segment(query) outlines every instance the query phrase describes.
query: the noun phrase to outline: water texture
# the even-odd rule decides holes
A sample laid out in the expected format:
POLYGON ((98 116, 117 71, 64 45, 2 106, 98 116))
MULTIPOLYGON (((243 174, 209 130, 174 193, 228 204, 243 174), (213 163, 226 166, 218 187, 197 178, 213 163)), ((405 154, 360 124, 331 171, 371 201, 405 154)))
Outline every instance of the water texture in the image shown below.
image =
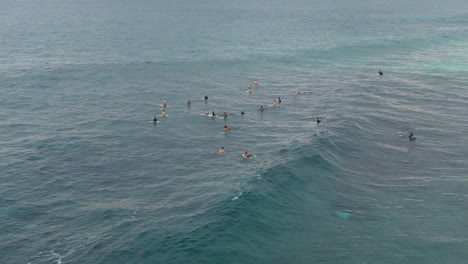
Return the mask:
POLYGON ((266 1, 150 1, 6 0, 0 2, 0 227, 0 263, 424 263, 466 263, 468 256, 468 116, 468 3, 464 1, 350 1, 282 0, 266 1), (162 100, 167 100, 167 118, 161 118, 162 100), (203 110, 215 111, 220 118, 203 117, 203 110), (243 150, 255 154, 250 160, 241 158, 243 150), (414 132, 418 140, 409 142, 408 133, 414 132), (279 106, 271 107, 277 96, 283 100, 279 106), (261 104, 270 108, 264 112, 256 111, 261 104), (224 124, 233 127, 229 133, 223 133, 224 124), (230 111, 229 119, 221 118, 223 111, 230 111), (159 115, 157 125, 152 123, 153 115, 159 115), (255 89, 251 95, 246 91, 250 85, 255 89), (217 152, 224 145, 226 154, 217 152), (317 126, 315 116, 323 121, 317 126), (302 94, 292 96, 294 89, 302 94))

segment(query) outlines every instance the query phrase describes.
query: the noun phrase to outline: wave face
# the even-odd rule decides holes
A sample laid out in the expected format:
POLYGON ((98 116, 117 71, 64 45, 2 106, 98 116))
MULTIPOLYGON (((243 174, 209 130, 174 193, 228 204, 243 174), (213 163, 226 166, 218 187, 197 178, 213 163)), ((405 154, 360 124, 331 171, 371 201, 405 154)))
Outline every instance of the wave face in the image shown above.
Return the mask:
POLYGON ((468 133, 467 51, 468 7, 465 1, 429 1, 378 3, 374 1, 240 1, 229 3, 209 0, 196 3, 185 1, 68 1, 48 0, 32 2, 0 1, 0 90, 3 96, 0 111, 0 263, 434 263, 466 263, 468 230, 466 224, 468 133), (161 118, 162 100, 167 100, 167 118, 161 118), (204 110, 217 112, 218 118, 201 116, 204 110), (250 160, 240 157, 245 150, 255 155, 250 160), (273 108, 273 99, 280 97, 283 103, 273 108), (223 133, 224 124, 233 127, 229 133, 223 133), (410 132, 415 132, 416 141, 407 140, 410 132), (230 112, 229 118, 219 118, 225 110, 230 112), (256 111, 262 104, 269 108, 263 112, 256 111), (217 153, 224 145, 226 154, 217 153), (151 122, 155 114, 160 123, 151 122), (323 121, 316 125, 315 116, 323 121))

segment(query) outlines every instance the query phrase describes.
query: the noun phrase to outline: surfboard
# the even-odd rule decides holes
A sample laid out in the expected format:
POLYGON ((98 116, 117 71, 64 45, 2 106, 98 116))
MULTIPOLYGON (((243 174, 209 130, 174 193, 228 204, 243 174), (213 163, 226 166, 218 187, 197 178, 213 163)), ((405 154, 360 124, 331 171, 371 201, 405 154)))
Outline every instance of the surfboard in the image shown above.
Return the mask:
MULTIPOLYGON (((154 123, 154 121, 152 120, 148 121, 146 122, 154 123)), ((160 123, 160 121, 156 121, 156 123, 160 123)))

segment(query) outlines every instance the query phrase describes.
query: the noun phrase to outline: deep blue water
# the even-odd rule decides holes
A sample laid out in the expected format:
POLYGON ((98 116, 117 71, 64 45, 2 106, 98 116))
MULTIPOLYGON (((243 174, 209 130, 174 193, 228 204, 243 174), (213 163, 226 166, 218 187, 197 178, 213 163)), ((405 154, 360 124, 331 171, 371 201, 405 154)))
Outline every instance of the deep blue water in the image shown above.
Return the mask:
POLYGON ((138 1, 5 0, 0 2, 0 237, 0 263, 416 263, 466 263, 468 258, 468 3, 464 1, 390 1, 350 0, 236 1, 138 1), (168 116, 155 125, 151 122, 153 115, 161 115, 162 101, 166 99, 168 116), (201 116, 204 110, 231 113, 228 119, 201 116), (279 95, 283 103, 262 113, 257 110, 260 105, 270 106, 279 95), (243 160, 242 151, 250 151, 256 157, 243 160), (414 132, 418 140, 409 142, 408 133, 414 132), (224 124, 233 127, 230 133, 223 133, 224 124), (221 145, 227 149, 225 154, 217 153, 221 145), (322 121, 318 126, 313 121, 317 115, 322 121), (246 92, 250 85, 255 89, 252 95, 246 92), (294 89, 304 93, 293 96, 294 89))

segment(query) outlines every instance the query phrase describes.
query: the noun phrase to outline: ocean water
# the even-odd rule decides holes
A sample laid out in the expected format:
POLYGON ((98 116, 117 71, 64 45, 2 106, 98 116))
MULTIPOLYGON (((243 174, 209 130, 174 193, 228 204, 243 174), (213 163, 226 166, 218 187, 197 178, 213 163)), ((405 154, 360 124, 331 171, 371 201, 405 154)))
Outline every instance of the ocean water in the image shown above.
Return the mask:
POLYGON ((344 0, 328 1, 309 0, 168 1, 2 0, 0 10, 0 263, 441 263, 468 263, 468 2, 435 0, 397 1, 344 0), (201 116, 203 110, 231 113, 228 119, 201 116), (167 117, 153 125, 152 116, 161 114, 163 100, 167 100, 167 117), (263 112, 256 111, 260 105, 271 105, 279 95, 282 103, 263 112), (250 160, 241 158, 243 150, 255 154, 250 160), (414 132, 418 140, 409 142, 408 133, 414 132), (223 133, 224 124, 233 127, 230 133, 223 133), (225 154, 217 153, 221 145, 227 149, 225 154), (313 121, 317 115, 323 121, 318 125, 313 121), (252 95, 246 92, 250 85, 255 89, 252 95), (304 92, 293 97, 294 90, 304 92))

